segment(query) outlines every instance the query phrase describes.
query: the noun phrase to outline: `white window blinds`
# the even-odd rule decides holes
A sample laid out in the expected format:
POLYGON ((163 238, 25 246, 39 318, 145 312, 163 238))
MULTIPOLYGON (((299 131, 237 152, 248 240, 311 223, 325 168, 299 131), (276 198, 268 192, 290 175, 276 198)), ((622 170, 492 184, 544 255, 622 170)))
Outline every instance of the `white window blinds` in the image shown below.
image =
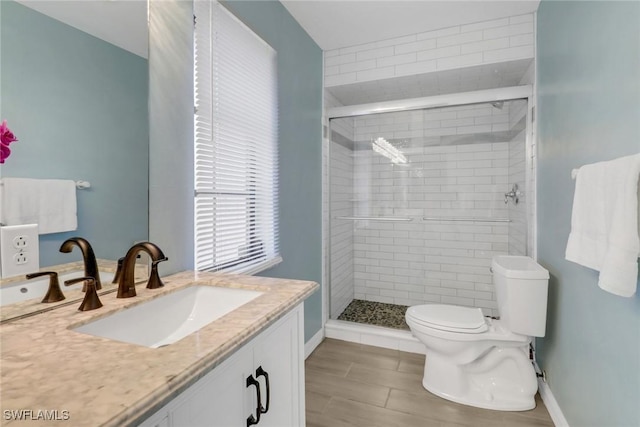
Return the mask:
POLYGON ((195 135, 195 261, 197 270, 238 272, 251 274, 281 262, 278 250, 277 162, 278 114, 276 52, 216 1, 195 1, 195 135))

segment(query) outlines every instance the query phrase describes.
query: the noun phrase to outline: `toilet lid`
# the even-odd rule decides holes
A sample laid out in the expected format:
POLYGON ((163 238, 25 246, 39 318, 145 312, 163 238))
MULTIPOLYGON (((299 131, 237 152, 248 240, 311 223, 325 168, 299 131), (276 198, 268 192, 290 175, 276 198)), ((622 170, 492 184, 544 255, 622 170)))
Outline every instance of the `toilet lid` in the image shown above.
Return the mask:
POLYGON ((484 332, 488 329, 481 308, 471 308, 452 305, 428 304, 409 307, 406 316, 415 322, 432 328, 456 332, 469 333, 479 333, 484 332))

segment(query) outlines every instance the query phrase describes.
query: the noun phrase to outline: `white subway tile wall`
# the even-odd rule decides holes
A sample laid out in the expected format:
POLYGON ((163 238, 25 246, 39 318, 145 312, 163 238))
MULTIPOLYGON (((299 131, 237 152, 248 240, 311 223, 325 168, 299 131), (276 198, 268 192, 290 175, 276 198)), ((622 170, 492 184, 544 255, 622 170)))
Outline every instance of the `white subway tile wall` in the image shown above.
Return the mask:
POLYGON ((332 306, 331 315, 335 318, 352 298, 406 305, 437 302, 479 307, 488 315, 497 315, 495 297, 489 268, 492 256, 513 251, 519 254, 526 246, 526 224, 525 201, 513 210, 513 205, 505 205, 504 196, 515 179, 524 189, 524 133, 511 130, 523 124, 517 114, 508 102, 498 108, 489 104, 377 115, 333 120, 331 128, 352 132, 355 148, 354 152, 342 144, 332 143, 331 172, 332 275, 331 280, 332 306), (371 150, 371 140, 383 136, 401 150, 407 159, 407 164, 395 164, 371 150), (451 222, 446 218, 506 218, 512 214, 523 220, 516 223, 470 222, 451 222), (412 222, 389 222, 337 219, 341 216, 396 217, 412 218, 412 222), (423 217, 442 218, 436 221, 424 221, 423 217))
POLYGON ((394 165, 385 158, 370 151, 358 151, 354 152, 356 195, 366 194, 367 203, 356 203, 356 215, 410 217, 414 221, 405 223, 387 223, 372 221, 356 221, 354 233, 354 258, 355 298, 406 305, 434 302, 451 303, 483 308, 489 314, 493 314, 496 307, 488 268, 493 255, 507 252, 508 226, 489 223, 459 223, 447 221, 422 221, 423 217, 444 218, 477 217, 501 218, 507 216, 507 210, 502 200, 508 174, 508 164, 494 167, 493 161, 502 161, 508 155, 509 143, 489 143, 483 144, 425 147, 404 151, 409 165, 394 165), (363 183, 356 177, 362 169, 371 169, 370 182, 363 183), (483 159, 467 160, 469 155, 480 155, 483 159))
POLYGON ((534 58, 534 18, 532 13, 513 17, 448 28, 333 50, 325 51, 325 87, 337 86, 386 78, 399 77, 499 62, 534 58))

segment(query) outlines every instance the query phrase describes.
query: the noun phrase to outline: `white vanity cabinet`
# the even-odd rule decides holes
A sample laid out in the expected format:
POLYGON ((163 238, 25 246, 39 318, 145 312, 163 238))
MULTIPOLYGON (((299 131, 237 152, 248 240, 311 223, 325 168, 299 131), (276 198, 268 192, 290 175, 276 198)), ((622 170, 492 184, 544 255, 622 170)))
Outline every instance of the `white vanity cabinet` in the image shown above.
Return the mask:
POLYGON ((252 417, 258 427, 278 426, 276 427, 305 426, 304 395, 303 311, 301 304, 236 351, 226 360, 171 401, 156 413, 139 425, 143 427, 243 427, 253 425, 247 420, 252 417), (261 397, 258 404, 258 392, 261 397))

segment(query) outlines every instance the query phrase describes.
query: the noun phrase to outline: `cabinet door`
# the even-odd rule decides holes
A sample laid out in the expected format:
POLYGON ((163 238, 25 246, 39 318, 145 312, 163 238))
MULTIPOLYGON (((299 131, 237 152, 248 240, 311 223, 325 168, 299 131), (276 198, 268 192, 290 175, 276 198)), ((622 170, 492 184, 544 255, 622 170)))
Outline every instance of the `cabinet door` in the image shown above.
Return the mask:
POLYGON ((151 417, 143 421, 142 423, 138 424, 138 427, 170 427, 169 420, 169 412, 165 409, 155 414, 151 417))
POLYGON ((299 308, 288 315, 281 324, 261 335, 254 348, 254 375, 261 384, 262 392, 262 405, 267 411, 261 415, 259 427, 281 427, 294 426, 298 427, 304 425, 304 413, 303 409, 304 389, 302 365, 303 361, 299 323, 302 314, 299 308), (266 374, 265 376, 255 372, 260 366, 266 374), (269 405, 267 409, 267 394, 269 398, 269 405), (269 380, 267 387, 267 374, 269 380))
POLYGON ((228 427, 245 426, 247 417, 251 414, 247 397, 249 392, 245 385, 248 368, 251 364, 253 354, 247 349, 242 349, 195 384, 176 399, 171 412, 171 426, 176 427, 228 427))
POLYGON ((260 414, 259 427, 305 427, 304 411, 303 332, 303 312, 302 304, 252 340, 226 360, 178 396, 159 411, 140 425, 146 427, 245 427, 250 416, 257 418, 257 408, 261 405, 267 411, 260 414), (257 381, 256 385, 247 385, 247 380, 250 376, 257 381), (258 389, 259 385, 261 403, 258 405, 258 389), (266 374, 261 374, 260 367, 264 370, 266 374), (267 375, 270 381, 267 387, 267 375), (270 403, 267 408, 267 397, 270 403))

